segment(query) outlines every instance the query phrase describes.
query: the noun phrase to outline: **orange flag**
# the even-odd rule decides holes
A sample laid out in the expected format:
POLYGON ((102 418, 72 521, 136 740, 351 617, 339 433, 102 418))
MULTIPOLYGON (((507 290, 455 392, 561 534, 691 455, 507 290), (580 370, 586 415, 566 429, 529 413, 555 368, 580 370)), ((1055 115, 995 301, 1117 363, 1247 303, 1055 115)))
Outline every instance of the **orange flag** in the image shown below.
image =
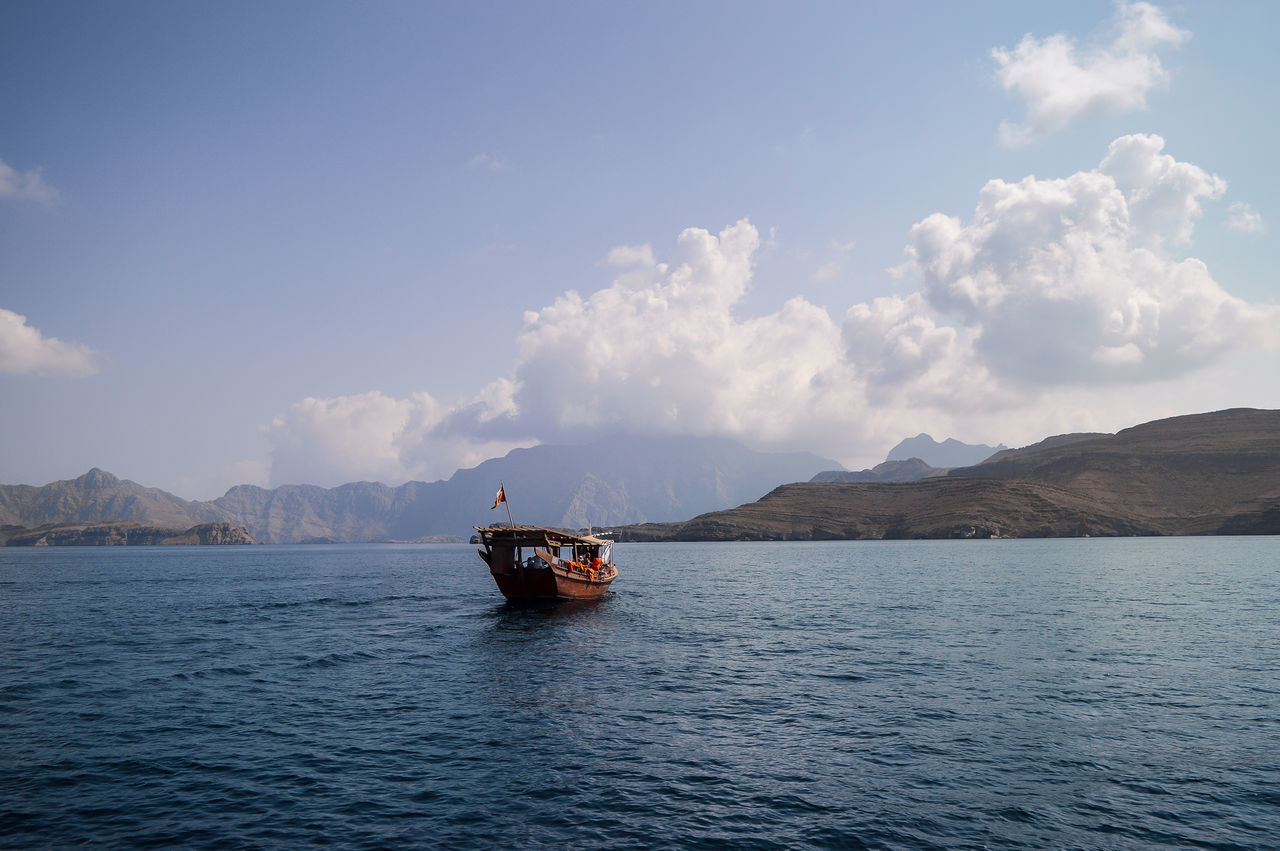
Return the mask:
POLYGON ((506 499, 504 490, 504 486, 501 486, 496 496, 493 506, 491 506, 491 510, 496 509, 499 504, 506 502, 506 499))

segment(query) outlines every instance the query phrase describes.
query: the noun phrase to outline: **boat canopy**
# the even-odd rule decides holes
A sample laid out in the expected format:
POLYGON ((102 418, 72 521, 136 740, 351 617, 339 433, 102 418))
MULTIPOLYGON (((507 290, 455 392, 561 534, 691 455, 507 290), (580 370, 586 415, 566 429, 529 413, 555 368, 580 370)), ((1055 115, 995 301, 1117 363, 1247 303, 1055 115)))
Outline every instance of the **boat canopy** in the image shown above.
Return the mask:
POLYGON ((485 541, 523 547, 536 546, 562 547, 567 546, 612 547, 613 541, 589 535, 580 535, 539 526, 508 525, 504 526, 474 527, 485 541))

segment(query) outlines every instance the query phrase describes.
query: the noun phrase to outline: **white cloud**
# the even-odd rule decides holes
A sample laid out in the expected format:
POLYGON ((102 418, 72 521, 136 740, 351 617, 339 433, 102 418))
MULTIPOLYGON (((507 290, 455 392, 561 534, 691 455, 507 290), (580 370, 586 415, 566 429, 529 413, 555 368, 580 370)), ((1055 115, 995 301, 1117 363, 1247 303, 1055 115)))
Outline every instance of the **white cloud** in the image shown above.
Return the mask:
POLYGON ((926 300, 935 311, 955 315, 976 331, 974 353, 986 368, 1006 378, 1041 383, 1141 381, 1180 375, 1205 365, 1232 348, 1261 342, 1273 334, 1277 308, 1248 304, 1222 290, 1199 259, 1173 260, 1161 248, 1165 241, 1189 241, 1201 198, 1219 196, 1226 184, 1193 166, 1162 155, 1163 140, 1151 135, 1118 138, 1098 169, 1057 180, 1025 179, 1015 185, 994 179, 985 186, 970 224, 937 213, 911 228, 911 250, 924 280, 926 300))
POLYGON ((41 170, 37 168, 20 173, 0 159, 0 198, 12 198, 18 200, 28 200, 47 205, 55 204, 59 198, 59 191, 44 181, 41 170))
POLYGON ((1169 253, 1191 240, 1203 200, 1218 197, 1226 186, 1219 178, 1165 154, 1159 136, 1117 138, 1098 167, 1059 179, 992 180, 983 189, 969 221, 938 213, 909 229, 909 261, 898 270, 897 285, 920 289, 851 306, 840 321, 799 296, 763 316, 741 316, 761 236, 745 219, 715 234, 694 227, 683 232, 665 258, 650 245, 620 247, 607 254, 613 282, 586 296, 570 290, 543 309, 526 312, 512 373, 463 405, 444 406, 424 393, 400 401, 377 393, 299 403, 271 426, 276 481, 325 478, 333 482, 358 478, 438 478, 519 445, 567 440, 601 431, 728 436, 765 449, 809 449, 852 465, 877 463, 901 437, 923 431, 974 442, 1023 444, 1060 431, 1110 430, 1161 416, 1235 405, 1276 406, 1273 373, 1280 368, 1280 307, 1247 303, 1223 290, 1202 261, 1169 253))
POLYGON ((1053 133, 1079 117, 1103 112, 1116 113, 1145 108, 1147 92, 1169 80, 1156 52, 1160 47, 1181 45, 1191 34, 1173 26, 1159 9, 1147 3, 1119 3, 1117 9, 1113 41, 1080 51, 1072 38, 1059 33, 1040 40, 1028 34, 1012 50, 997 47, 990 52, 997 65, 997 78, 1004 89, 1024 100, 1027 110, 1026 124, 1003 123, 1000 136, 1010 147, 1053 133))
POLYGON ((1227 222, 1229 228, 1248 234, 1260 234, 1265 232, 1265 226, 1261 215, 1254 210, 1248 203, 1237 202, 1230 205, 1228 209, 1229 215, 1227 222))
POLYGON ((27 317, 5 309, 0 309, 0 373, 52 375, 72 377, 83 377, 97 372, 93 351, 84 345, 64 342, 56 338, 44 336, 39 330, 27 324, 27 317))
POLYGON ((333 398, 307 398, 291 406, 288 411, 277 417, 264 429, 271 444, 270 484, 303 483, 330 486, 357 480, 374 480, 393 485, 410 480, 432 481, 450 476, 457 468, 470 466, 518 447, 533 445, 536 441, 484 436, 480 427, 469 433, 454 427, 454 417, 465 416, 474 427, 511 413, 512 393, 510 382, 499 380, 488 385, 468 406, 445 406, 424 392, 400 400, 377 391, 333 398))
POLYGON ((1177 244, 1190 242, 1195 220, 1201 216, 1200 198, 1217 199, 1226 191, 1226 182, 1192 164, 1177 162, 1172 156, 1161 153, 1165 140, 1158 135, 1129 135, 1116 140, 1110 146, 1108 154, 1097 171, 1112 178, 1124 197, 1133 233, 1149 245, 1156 246, 1167 240, 1177 244))
POLYGON ((740 321, 733 312, 747 291, 760 236, 752 225, 744 220, 715 236, 698 228, 681 233, 673 262, 639 264, 587 299, 571 291, 543 310, 526 315, 516 372, 521 421, 541 432, 610 427, 666 433, 735 435, 767 440, 793 433, 800 421, 813 415, 820 388, 837 383, 843 369, 839 329, 824 310, 795 297, 772 315, 740 321))
POLYGON ((635 246, 617 246, 609 252, 605 261, 607 265, 619 268, 625 268, 638 266, 645 267, 653 267, 656 263, 651 245, 646 244, 635 246))
POLYGON ((896 398, 902 403, 918 406, 964 407, 966 400, 981 398, 989 405, 998 392, 985 368, 973 359, 968 332, 936 323, 936 316, 920 293, 913 293, 905 298, 894 296, 876 298, 869 304, 856 304, 847 311, 842 330, 842 337, 848 362, 865 384, 865 394, 867 402, 879 404, 896 398))

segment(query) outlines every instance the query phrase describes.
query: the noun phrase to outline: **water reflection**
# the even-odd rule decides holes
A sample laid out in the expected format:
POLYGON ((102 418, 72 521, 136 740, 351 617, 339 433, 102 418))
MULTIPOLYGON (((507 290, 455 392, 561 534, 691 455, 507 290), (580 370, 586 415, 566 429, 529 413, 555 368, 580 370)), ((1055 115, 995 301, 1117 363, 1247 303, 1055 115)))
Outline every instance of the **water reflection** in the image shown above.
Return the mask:
POLYGON ((548 601, 532 603, 498 603, 481 614, 488 626, 475 633, 473 675, 478 688, 477 698, 494 717, 534 719, 556 735, 576 739, 584 728, 584 721, 602 713, 600 683, 609 681, 608 647, 617 630, 616 598, 611 594, 597 601, 548 601))

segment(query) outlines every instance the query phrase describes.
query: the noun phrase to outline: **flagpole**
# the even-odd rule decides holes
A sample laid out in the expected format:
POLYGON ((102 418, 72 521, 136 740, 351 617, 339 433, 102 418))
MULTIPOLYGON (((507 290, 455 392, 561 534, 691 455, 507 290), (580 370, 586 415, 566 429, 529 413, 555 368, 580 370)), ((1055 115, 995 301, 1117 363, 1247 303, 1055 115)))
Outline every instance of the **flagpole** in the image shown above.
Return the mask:
POLYGON ((508 514, 510 527, 514 530, 514 523, 512 517, 509 500, 506 498, 505 491, 505 485, 500 479, 500 490, 502 491, 504 498, 503 502, 504 502, 508 514))

